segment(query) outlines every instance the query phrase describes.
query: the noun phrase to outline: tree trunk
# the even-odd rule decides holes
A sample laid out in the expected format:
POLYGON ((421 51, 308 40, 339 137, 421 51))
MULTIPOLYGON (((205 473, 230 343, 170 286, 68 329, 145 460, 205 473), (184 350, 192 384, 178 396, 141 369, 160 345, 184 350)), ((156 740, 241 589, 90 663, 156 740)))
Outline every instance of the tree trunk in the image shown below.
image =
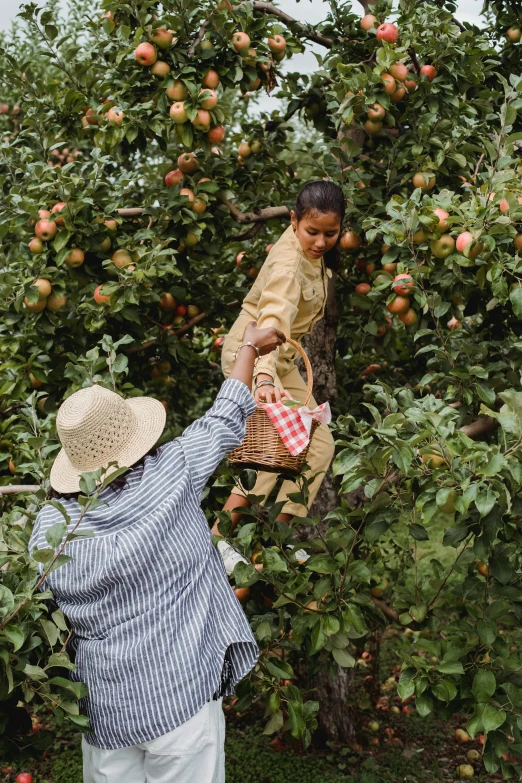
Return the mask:
MULTIPOLYGON (((309 686, 315 689, 313 697, 319 701, 320 707, 318 718, 319 724, 317 739, 323 742, 327 740, 346 744, 352 741, 354 732, 354 716, 348 705, 353 689, 354 676, 353 670, 340 667, 334 664, 337 671, 333 678, 325 668, 309 682, 309 686)), ((328 400, 332 404, 337 398, 337 385, 335 363, 338 315, 335 297, 335 281, 336 277, 335 272, 330 280, 324 318, 316 324, 312 334, 303 338, 303 345, 309 357, 312 367, 314 379, 314 396, 318 403, 328 400)), ((323 517, 331 510, 337 506, 337 486, 330 470, 325 477, 315 501, 310 511, 310 515, 323 517)), ((303 538, 312 534, 308 526, 300 531, 303 538)))

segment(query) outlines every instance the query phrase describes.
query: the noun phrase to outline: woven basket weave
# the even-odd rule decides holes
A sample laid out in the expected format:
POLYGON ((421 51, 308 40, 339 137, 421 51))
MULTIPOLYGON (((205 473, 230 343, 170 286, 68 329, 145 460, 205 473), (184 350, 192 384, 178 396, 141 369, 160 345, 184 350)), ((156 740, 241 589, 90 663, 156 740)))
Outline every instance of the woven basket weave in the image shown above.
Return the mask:
MULTIPOLYGON (((309 445, 299 454, 294 456, 287 449, 273 424, 264 409, 258 407, 252 417, 248 418, 246 435, 242 444, 230 453, 228 461, 236 467, 247 468, 276 473, 289 477, 294 477, 301 473, 315 429, 320 424, 316 421, 312 422, 309 445)), ((303 405, 308 406, 311 397, 313 385, 313 375, 309 359, 299 343, 287 337, 287 342, 294 347, 303 359, 307 374, 307 382, 306 397, 303 405)))

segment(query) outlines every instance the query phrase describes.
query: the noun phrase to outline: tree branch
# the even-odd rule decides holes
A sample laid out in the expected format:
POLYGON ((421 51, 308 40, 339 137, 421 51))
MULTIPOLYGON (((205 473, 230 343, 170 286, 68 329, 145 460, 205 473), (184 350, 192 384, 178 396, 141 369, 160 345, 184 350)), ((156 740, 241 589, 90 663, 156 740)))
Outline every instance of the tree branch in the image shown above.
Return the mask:
MULTIPOLYGON (((206 317, 206 313, 200 313, 178 329, 170 329, 166 330, 167 336, 183 334, 188 331, 201 321, 206 317)), ((126 353, 136 353, 140 351, 145 350, 154 345, 158 342, 158 338, 154 338, 138 346, 130 348, 126 353)))
POLYGON ((310 26, 300 22, 287 14, 269 2, 263 2, 260 0, 256 0, 252 3, 254 12, 258 12, 272 15, 277 17, 290 27, 294 27, 306 38, 326 48, 331 49, 334 43, 333 39, 331 39, 313 30, 310 26))
POLYGON ((468 425, 462 426, 459 430, 472 439, 479 439, 485 435, 490 433, 497 429, 499 425, 498 421, 492 417, 488 416, 480 417, 480 418, 468 425))
POLYGON ((242 241, 253 238, 255 237, 262 227, 263 225, 260 221, 252 225, 248 230, 240 234, 230 237, 230 241, 242 241))
POLYGON ((256 212, 242 213, 233 203, 224 198, 220 201, 229 209, 230 213, 235 221, 241 224, 256 223, 260 222, 264 223, 274 218, 289 217, 289 209, 285 206, 267 207, 256 212))
POLYGON ((40 489, 39 485, 14 485, 10 485, 0 486, 0 495, 16 494, 21 493, 32 493, 36 492, 40 489))
POLYGON ((372 596, 371 600, 373 601, 374 605, 382 611, 385 616, 389 619, 393 621, 399 621, 399 612, 394 609, 387 604, 383 601, 372 596))
POLYGON ((202 24, 193 42, 189 48, 187 52, 188 56, 191 57, 194 55, 196 49, 205 37, 206 31, 210 23, 210 19, 206 19, 202 24))

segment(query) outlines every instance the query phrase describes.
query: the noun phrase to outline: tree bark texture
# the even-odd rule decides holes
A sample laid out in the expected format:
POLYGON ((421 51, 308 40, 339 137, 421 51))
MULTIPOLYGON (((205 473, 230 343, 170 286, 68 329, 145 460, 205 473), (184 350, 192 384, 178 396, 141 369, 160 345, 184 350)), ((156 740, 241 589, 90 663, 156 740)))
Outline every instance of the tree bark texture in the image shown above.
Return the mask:
MULTIPOLYGON (((319 726, 317 738, 320 742, 331 741, 345 744, 353 741, 354 727, 354 717, 349 705, 353 692, 354 674, 353 670, 334 665, 337 671, 333 678, 325 668, 307 684, 315 690, 311 695, 320 703, 319 718, 319 726)), ((326 401, 334 402, 337 397, 337 384, 335 363, 338 317, 335 295, 335 281, 336 277, 335 272, 330 280, 324 318, 317 323, 312 333, 303 339, 303 346, 311 362, 314 381, 313 394, 318 403, 326 401)), ((328 512, 337 506, 338 490, 330 470, 324 480, 309 515, 324 518, 328 512)), ((314 532, 307 526, 299 532, 303 538, 314 532)), ((300 371, 304 376, 304 367, 301 362, 300 371)), ((321 523, 325 529, 328 523, 321 523)))

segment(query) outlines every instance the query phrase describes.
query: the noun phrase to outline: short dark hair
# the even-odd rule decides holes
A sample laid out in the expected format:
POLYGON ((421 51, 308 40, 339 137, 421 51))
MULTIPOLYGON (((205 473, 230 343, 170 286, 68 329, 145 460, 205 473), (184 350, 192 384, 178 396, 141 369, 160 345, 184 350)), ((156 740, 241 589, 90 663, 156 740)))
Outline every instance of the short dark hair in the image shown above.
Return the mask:
MULTIPOLYGON (((332 213, 339 217, 341 226, 344 220, 346 207, 343 189, 330 180, 315 180, 305 184, 298 193, 295 208, 296 217, 298 222, 307 216, 314 216, 318 214, 332 213)), ((326 266, 332 269, 337 269, 339 265, 339 254, 337 248, 332 248, 324 257, 326 266)))

